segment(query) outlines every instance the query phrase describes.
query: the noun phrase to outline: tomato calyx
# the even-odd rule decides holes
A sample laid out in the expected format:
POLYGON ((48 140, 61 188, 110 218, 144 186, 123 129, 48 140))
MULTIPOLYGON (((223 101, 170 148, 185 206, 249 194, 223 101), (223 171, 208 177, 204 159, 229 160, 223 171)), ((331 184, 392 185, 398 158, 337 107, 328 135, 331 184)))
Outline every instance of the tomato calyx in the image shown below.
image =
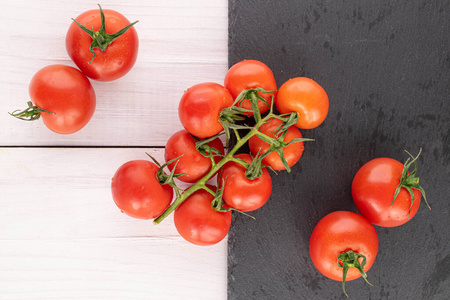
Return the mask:
POLYGON ((261 156, 263 158, 275 151, 279 156, 283 165, 288 173, 291 171, 291 170, 285 157, 283 151, 283 149, 291 144, 296 143, 307 141, 314 141, 314 139, 304 138, 297 138, 293 139, 289 142, 285 142, 284 139, 287 133, 287 128, 283 132, 284 124, 274 133, 279 135, 277 138, 273 138, 263 133, 259 132, 258 131, 257 135, 260 139, 270 144, 270 146, 268 150, 264 152, 261 156), (279 133, 282 129, 281 134, 279 133))
POLYGON ((372 285, 367 279, 367 275, 364 270, 364 266, 366 265, 366 257, 363 255, 355 252, 351 250, 347 250, 347 251, 338 255, 337 260, 337 266, 343 268, 343 274, 342 285, 344 293, 348 298, 348 295, 345 289, 345 283, 347 275, 349 268, 354 267, 359 271, 366 282, 370 285, 372 285), (362 258, 361 264, 358 259, 362 258))
POLYGON ((417 160, 420 155, 422 151, 422 148, 420 148, 419 152, 416 157, 415 157, 405 150, 406 153, 410 156, 404 164, 404 166, 400 180, 400 182, 395 191, 391 206, 392 207, 397 197, 400 192, 401 188, 405 188, 409 192, 411 199, 411 204, 409 209, 409 213, 408 220, 410 217, 411 209, 414 203, 415 199, 413 189, 419 190, 423 196, 427 206, 431 211, 431 208, 426 198, 425 192, 423 188, 419 184, 419 178, 415 176, 417 172, 417 160), (413 171, 409 174, 409 169, 414 162, 414 167, 413 171))
POLYGON ((95 57, 95 53, 94 48, 98 48, 102 51, 106 51, 107 47, 115 40, 122 35, 131 27, 140 21, 136 21, 131 23, 115 33, 111 34, 106 33, 105 24, 105 17, 101 6, 98 4, 100 10, 101 20, 102 25, 98 31, 91 30, 87 28, 74 19, 72 19, 78 26, 90 36, 93 40, 88 50, 93 54, 91 61, 88 63, 91 64, 95 57))
POLYGON ((50 111, 39 108, 32 103, 32 101, 27 101, 28 106, 26 109, 22 110, 19 109, 9 113, 12 116, 19 119, 27 121, 34 121, 39 119, 41 115, 42 112, 53 114, 55 114, 56 113, 50 111))
POLYGON ((180 194, 182 190, 175 184, 174 179, 174 178, 186 175, 185 173, 176 174, 175 171, 176 171, 176 167, 179 161, 180 156, 173 159, 169 161, 162 165, 152 156, 148 153, 146 153, 153 161, 159 168, 157 173, 156 176, 160 184, 164 185, 168 185, 172 187, 175 191, 178 197, 180 194), (165 168, 173 162, 176 162, 174 167, 171 172, 167 175, 164 171, 164 167, 165 168))
POLYGON ((209 145, 210 142, 214 141, 214 140, 222 135, 222 133, 213 136, 209 138, 204 139, 200 139, 196 137, 191 135, 194 138, 195 142, 196 149, 205 157, 213 158, 218 157, 223 157, 222 153, 217 149, 209 145))

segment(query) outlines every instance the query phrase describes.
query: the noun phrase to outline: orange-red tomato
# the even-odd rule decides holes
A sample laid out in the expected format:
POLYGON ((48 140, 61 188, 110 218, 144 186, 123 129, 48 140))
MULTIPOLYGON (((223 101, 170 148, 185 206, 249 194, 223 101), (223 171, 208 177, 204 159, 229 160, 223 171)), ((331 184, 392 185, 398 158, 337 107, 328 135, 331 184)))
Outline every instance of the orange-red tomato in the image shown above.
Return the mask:
POLYGON ((359 169, 354 178, 352 184, 352 194, 353 200, 360 213, 372 223, 379 226, 386 227, 394 227, 404 224, 414 217, 419 208, 421 200, 421 192, 417 189, 412 189, 414 194, 415 199, 413 204, 409 193, 405 188, 401 188, 400 192, 392 205, 392 203, 395 191, 400 182, 404 165, 399 161, 389 158, 384 157, 374 159, 368 162, 359 169))
POLYGON ((173 197, 173 188, 168 185, 162 185, 157 178, 158 166, 152 162, 144 160, 134 160, 126 163, 119 167, 112 180, 111 187, 113 199, 116 204, 123 212, 132 217, 142 219, 153 219, 161 214, 167 209, 171 202, 173 197))
MULTIPOLYGON (((223 187, 223 200, 231 207, 243 212, 252 211, 260 208, 267 202, 270 197, 272 189, 272 180, 269 173, 266 168, 262 168, 262 176, 252 180, 247 178, 245 174, 246 169, 243 165, 236 162, 230 161, 225 164, 218 178, 218 183, 221 187, 223 184, 223 180, 225 180, 225 184, 223 187)), ((235 157, 243 160, 250 164, 252 160, 250 155, 246 153, 236 154, 235 157)))
MULTIPOLYGON (((133 26, 107 46, 106 51, 101 51, 100 48, 94 48, 95 56, 92 61, 93 54, 90 51, 90 46, 93 40, 89 34, 84 31, 73 21, 66 35, 66 49, 69 56, 83 73, 90 78, 101 81, 110 81, 118 79, 128 73, 132 68, 137 60, 139 44, 139 40, 136 30, 133 26)), ((105 29, 107 34, 114 34, 130 24, 129 20, 117 11, 104 9, 105 29)), ((87 11, 75 18, 76 21, 90 30, 98 32, 102 26, 100 10, 96 9, 87 11)))
MULTIPOLYGON (((177 161, 175 173, 178 174, 186 174, 176 178, 182 181, 190 183, 194 183, 206 175, 211 169, 212 165, 211 158, 203 155, 196 147, 196 143, 193 137, 185 130, 181 130, 172 135, 166 143, 165 152, 165 161, 168 162, 180 156, 178 160, 168 165, 169 170, 172 171, 177 161)), ((218 151, 223 155, 224 153, 224 147, 222 141, 218 138, 217 138, 207 144, 218 151)), ((219 155, 213 158, 217 164, 222 159, 219 155)))
POLYGON ((283 114, 287 113, 296 112, 298 113, 299 119, 296 125, 298 128, 305 129, 311 129, 317 127, 323 123, 327 116, 329 108, 329 101, 328 96, 324 89, 317 83, 311 79, 303 77, 297 77, 289 80, 282 85, 277 93, 276 104, 278 111, 283 114))
MULTIPOLYGON (((311 260, 320 273, 329 278, 338 281, 343 281, 343 268, 337 265, 338 255, 347 251, 351 250, 366 257, 366 264, 363 270, 366 272, 371 268, 375 260, 378 250, 378 235, 373 225, 362 216, 353 212, 345 211, 335 211, 322 218, 315 227, 310 238, 310 243, 309 247, 311 260)), ((354 280, 361 277, 361 273, 355 268, 349 268, 346 281, 354 280)))
POLYGON ((185 91, 180 101, 178 110, 180 122, 186 130, 193 135, 200 138, 206 138, 214 136, 224 130, 219 121, 220 113, 222 109, 232 106, 233 102, 233 99, 229 91, 219 84, 208 82, 195 85, 185 91))
MULTIPOLYGON (((260 61, 254 60, 243 60, 233 65, 228 71, 225 77, 224 83, 225 87, 229 90, 234 99, 244 90, 257 88, 261 88, 267 91, 277 91, 277 85, 273 73, 269 67, 260 61)), ((272 96, 276 95, 276 93, 257 93, 261 96, 270 104, 272 101, 272 96)), ((261 114, 269 110, 270 106, 267 106, 263 101, 258 101, 258 106, 261 114)), ((252 111, 252 106, 249 100, 242 101, 241 107, 252 111)), ((248 113, 249 116, 254 114, 252 113, 248 113)))
POLYGON ((36 107, 52 112, 53 114, 42 112, 41 116, 45 125, 51 130, 60 134, 70 134, 78 131, 84 127, 91 119, 94 113, 96 105, 96 98, 94 90, 88 78, 78 70, 72 67, 63 65, 49 65, 38 71, 33 77, 29 86, 29 91, 30 97, 36 107))
MULTIPOLYGON (((174 223, 179 234, 187 241, 194 244, 204 246, 216 244, 225 238, 229 230, 231 224, 232 212, 219 212, 214 210, 211 205, 214 196, 203 189, 200 189, 195 192, 186 199, 174 212, 174 223)), ((210 187, 214 190, 216 188, 210 187)))

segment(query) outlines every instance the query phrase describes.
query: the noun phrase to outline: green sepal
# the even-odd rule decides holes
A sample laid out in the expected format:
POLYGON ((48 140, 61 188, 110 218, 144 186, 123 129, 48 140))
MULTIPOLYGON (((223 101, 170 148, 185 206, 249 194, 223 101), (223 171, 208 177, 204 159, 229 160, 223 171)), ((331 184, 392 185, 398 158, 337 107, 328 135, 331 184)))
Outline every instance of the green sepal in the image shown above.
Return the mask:
POLYGON ((185 173, 181 173, 177 174, 175 173, 178 162, 182 155, 175 158, 169 161, 162 165, 152 156, 148 153, 146 153, 153 161, 159 168, 157 173, 156 176, 158 181, 163 185, 168 185, 175 189, 175 190, 178 196, 181 191, 183 191, 174 183, 174 178, 186 175, 185 173), (165 168, 169 165, 176 161, 175 165, 170 173, 171 174, 165 174, 164 169, 165 168))
POLYGON ((409 192, 411 199, 411 204, 409 210, 409 214, 408 218, 410 218, 411 210, 415 200, 413 189, 419 190, 423 197, 427 206, 431 211, 431 208, 426 198, 425 190, 419 185, 419 178, 415 176, 417 172, 418 165, 417 164, 417 160, 423 150, 420 148, 419 152, 416 157, 415 157, 405 150, 406 153, 410 156, 404 164, 404 167, 402 171, 402 175, 400 179, 400 182, 396 189, 394 193, 393 199, 391 203, 391 207, 393 206, 396 199, 400 192, 401 188, 405 188, 409 192), (414 167, 413 171, 408 174, 409 169, 414 162, 414 167))
POLYGON ((337 260, 337 266, 343 268, 343 275, 342 286, 344 294, 348 297, 348 295, 345 289, 345 283, 347 275, 349 268, 354 267, 359 271, 366 282, 370 285, 373 285, 367 280, 367 275, 364 270, 364 266, 365 266, 367 261, 365 256, 350 250, 345 252, 338 255, 337 260), (361 263, 359 262, 359 258, 363 259, 361 263))
POLYGON ((222 135, 224 133, 220 133, 216 135, 213 135, 215 136, 209 138, 203 139, 202 140, 196 137, 191 135, 194 139, 195 141, 196 149, 205 157, 211 158, 218 157, 223 157, 223 155, 219 150, 215 148, 210 146, 209 143, 222 135))
POLYGON ((276 151, 278 154, 281 160, 283 165, 288 173, 291 171, 291 170, 287 162, 283 152, 283 149, 291 144, 300 142, 309 141, 314 141, 314 139, 304 138, 297 138, 293 139, 289 142, 284 142, 284 139, 286 135, 287 131, 283 131, 278 137, 279 138, 273 138, 264 134, 260 132, 258 132, 257 136, 262 140, 270 144, 270 146, 268 150, 264 152, 261 156, 263 158, 270 154, 272 152, 276 151))

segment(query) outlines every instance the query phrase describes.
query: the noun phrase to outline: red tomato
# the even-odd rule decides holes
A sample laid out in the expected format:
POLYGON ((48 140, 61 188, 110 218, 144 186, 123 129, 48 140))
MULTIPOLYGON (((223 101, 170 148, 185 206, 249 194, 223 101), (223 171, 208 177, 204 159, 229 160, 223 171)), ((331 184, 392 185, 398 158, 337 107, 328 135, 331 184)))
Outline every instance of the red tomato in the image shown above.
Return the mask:
MULTIPOLYGON (((360 255, 364 255, 366 259, 366 263, 362 270, 366 272, 371 268, 375 260, 378 250, 378 235, 373 225, 360 215, 353 212, 343 211, 336 211, 327 215, 318 222, 311 235, 309 248, 311 260, 316 268, 325 276, 331 279, 339 281, 343 281, 343 267, 337 266, 338 256, 350 250, 360 255)), ((345 281, 349 281, 361 277, 361 272, 356 268, 350 266, 345 281)), ((360 265, 364 259, 358 258, 360 265)), ((343 265, 341 259, 339 264, 343 265)))
MULTIPOLYGON (((277 91, 277 85, 273 74, 270 68, 262 62, 255 60, 244 60, 237 63, 230 68, 226 74, 224 82, 225 87, 229 90, 235 100, 241 92, 248 89, 261 88, 267 91, 277 91)), ((262 97, 271 105, 272 97, 277 93, 257 93, 262 97)), ((269 110, 270 106, 267 106, 263 101, 258 101, 258 105, 260 112, 263 113, 269 110)), ((253 110, 249 100, 242 101, 241 107, 246 109, 253 110)), ((253 113, 249 113, 249 115, 253 115, 253 113)))
MULTIPOLYGON (((196 142, 192 136, 185 130, 181 130, 172 135, 167 142, 165 149, 165 161, 168 162, 180 156, 175 172, 177 175, 182 173, 187 174, 176 178, 182 181, 190 183, 196 182, 207 174, 211 170, 212 164, 210 157, 206 157, 196 149, 196 142)), ((217 138, 208 143, 209 146, 216 149, 223 155, 224 153, 224 148, 221 139, 217 138)), ((168 165, 169 170, 172 171, 175 166, 176 162, 174 162, 168 165)), ((221 160, 221 156, 216 156, 214 159, 217 164, 221 160)))
POLYGON ((278 111, 283 114, 293 112, 297 112, 299 116, 299 120, 296 124, 297 127, 303 129, 311 129, 319 126, 326 119, 329 108, 329 100, 327 94, 323 88, 313 80, 305 77, 298 77, 289 80, 282 85, 277 93, 276 104, 278 111))
MULTIPOLYGON (((72 22, 66 35, 66 49, 70 57, 82 72, 87 76, 93 79, 101 81, 110 81, 118 79, 128 73, 134 65, 136 61, 138 53, 139 42, 136 30, 133 26, 129 28, 121 35, 114 40, 109 45, 105 45, 106 49, 103 51, 99 48, 92 48, 95 53, 95 58, 90 49, 93 39, 90 35, 78 26, 76 22, 72 22)), ((115 11, 106 9, 102 10, 104 14, 106 35, 112 35, 131 24, 123 15, 115 11)), ((94 36, 98 34, 102 26, 101 11, 97 9, 87 11, 78 16, 75 20, 89 30, 93 31, 94 36)), ((106 40, 111 39, 108 36, 106 40)))
MULTIPOLYGON (((245 175, 246 168, 243 165, 236 162, 231 161, 225 164, 218 178, 218 184, 222 185, 222 180, 225 179, 225 185, 223 191, 223 200, 231 207, 243 212, 256 210, 264 205, 270 197, 272 189, 272 181, 269 173, 266 168, 261 169, 263 172, 261 176, 253 180, 248 179, 245 175)), ((250 155, 245 153, 235 155, 236 158, 239 158, 251 164, 252 159, 250 155)))
POLYGON ((233 99, 229 91, 222 86, 216 83, 210 83, 208 82, 195 85, 185 91, 180 101, 178 110, 181 123, 188 132, 197 137, 202 138, 211 137, 221 132, 223 128, 219 121, 220 113, 222 109, 232 106, 233 102, 233 99))
POLYGON ((421 200, 421 194, 418 189, 412 188, 415 200, 413 204, 409 193, 405 188, 401 188, 400 192, 394 202, 393 201, 395 191, 399 184, 402 177, 404 165, 398 161, 390 158, 377 158, 368 162, 359 169, 354 178, 352 184, 352 194, 353 200, 360 213, 372 223, 379 226, 386 227, 392 227, 399 226, 409 221, 417 212, 419 208, 421 200))
POLYGON ((158 166, 152 162, 144 160, 134 160, 126 163, 119 167, 112 180, 111 188, 114 201, 121 211, 132 217, 142 219, 152 219, 158 216, 165 211, 172 201, 173 195, 173 188, 168 185, 161 185, 157 178, 158 166))
MULTIPOLYGON (((283 149, 283 153, 290 168, 291 167, 298 162, 304 151, 304 142, 296 142, 298 143, 293 143, 283 149)), ((261 154, 268 150, 270 146, 269 143, 265 142, 255 135, 249 139, 249 147, 251 152, 255 157, 259 152, 261 154)), ((272 119, 260 127, 260 132, 272 138, 277 138, 281 135, 275 135, 274 131, 279 127, 282 121, 278 119, 272 119)), ((275 170, 284 170, 286 169, 281 160, 277 152, 272 152, 262 160, 263 164, 270 166, 275 170)), ((292 126, 287 131, 284 142, 289 142, 297 138, 302 138, 300 131, 296 127, 292 126)))
POLYGON ((195 192, 186 199, 174 212, 174 223, 179 234, 186 240, 191 243, 204 246, 218 243, 226 236, 230 228, 232 215, 231 211, 227 212, 219 212, 214 210, 211 205, 214 196, 203 189, 200 189, 195 192))
POLYGON ((29 86, 29 94, 36 107, 53 113, 54 114, 43 112, 41 114, 44 124, 51 130, 57 133, 64 134, 70 134, 80 130, 89 122, 94 113, 96 105, 96 98, 94 90, 90 82, 86 76, 78 70, 72 67, 63 65, 50 65, 38 71, 33 77, 29 86))

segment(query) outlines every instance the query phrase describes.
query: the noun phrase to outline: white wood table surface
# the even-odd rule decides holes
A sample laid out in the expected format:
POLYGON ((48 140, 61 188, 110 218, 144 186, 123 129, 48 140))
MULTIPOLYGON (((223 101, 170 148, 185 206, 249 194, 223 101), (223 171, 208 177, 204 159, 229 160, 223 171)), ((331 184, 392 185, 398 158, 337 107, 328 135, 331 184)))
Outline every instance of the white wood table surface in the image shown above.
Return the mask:
POLYGON ((149 221, 133 219, 121 213, 112 200, 110 186, 112 175, 121 164, 134 159, 147 159, 147 151, 163 162, 164 146, 171 134, 183 128, 178 119, 178 103, 185 89, 195 84, 208 81, 222 84, 227 68, 228 9, 226 0, 161 1, 145 0, 122 1, 116 0, 100 3, 103 8, 119 11, 131 21, 140 20, 135 26, 140 40, 139 55, 135 66, 124 78, 111 82, 92 82, 97 96, 97 106, 94 116, 87 126, 75 134, 59 135, 48 130, 41 121, 33 122, 18 121, 7 113, 24 107, 29 99, 28 86, 33 74, 43 67, 55 63, 75 66, 66 53, 65 35, 72 20, 84 11, 97 8, 98 1, 0 0, 0 89, 2 93, 0 110, 0 299, 227 299, 227 240, 210 247, 195 246, 183 240, 176 231, 171 216, 158 226, 149 221))

